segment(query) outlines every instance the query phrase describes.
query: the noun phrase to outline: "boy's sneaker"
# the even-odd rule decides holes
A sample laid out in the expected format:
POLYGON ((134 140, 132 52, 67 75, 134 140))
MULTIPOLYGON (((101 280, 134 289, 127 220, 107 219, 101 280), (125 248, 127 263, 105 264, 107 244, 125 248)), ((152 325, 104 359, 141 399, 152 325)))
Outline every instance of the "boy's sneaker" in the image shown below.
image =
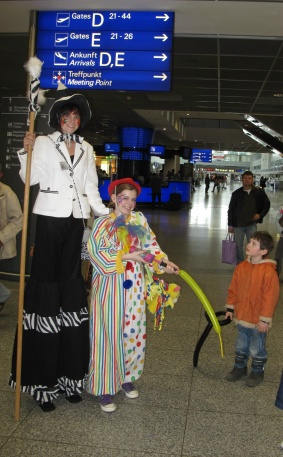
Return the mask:
POLYGON ((234 367, 230 373, 226 376, 226 380, 231 382, 235 382, 241 379, 247 375, 247 366, 246 366, 242 368, 234 367))
POLYGON ((116 410, 116 406, 113 402, 112 396, 110 395, 103 395, 101 396, 100 397, 100 403, 101 409, 105 412, 113 412, 116 410))
POLYGON ((255 387, 257 386, 263 381, 264 377, 264 371, 260 372, 251 372, 247 379, 246 380, 246 385, 250 387, 255 387))
POLYGON ((138 391, 135 388, 133 384, 134 383, 129 382, 127 383, 122 384, 122 388, 128 398, 133 399, 138 397, 139 395, 138 391))

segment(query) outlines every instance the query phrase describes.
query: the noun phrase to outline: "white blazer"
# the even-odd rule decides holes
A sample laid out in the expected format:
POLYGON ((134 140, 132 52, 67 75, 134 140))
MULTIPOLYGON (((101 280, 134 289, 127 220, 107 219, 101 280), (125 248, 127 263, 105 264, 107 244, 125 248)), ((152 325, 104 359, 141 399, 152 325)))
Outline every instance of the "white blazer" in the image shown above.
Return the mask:
MULTIPOLYGON (((33 213, 43 215, 55 217, 69 217, 72 213, 75 218, 81 218, 88 219, 90 216, 90 209, 92 209, 95 215, 104 215, 109 214, 109 209, 102 202, 98 189, 98 180, 93 150, 92 146, 81 138, 82 144, 76 143, 74 158, 74 162, 72 163, 64 141, 58 142, 61 133, 56 131, 50 135, 37 137, 34 146, 32 154, 30 185, 39 184, 39 191, 33 209, 33 213), (59 147, 60 151, 55 147, 59 147)), ((23 149, 18 152, 21 168, 19 174, 24 183, 26 175, 27 154, 23 149)))

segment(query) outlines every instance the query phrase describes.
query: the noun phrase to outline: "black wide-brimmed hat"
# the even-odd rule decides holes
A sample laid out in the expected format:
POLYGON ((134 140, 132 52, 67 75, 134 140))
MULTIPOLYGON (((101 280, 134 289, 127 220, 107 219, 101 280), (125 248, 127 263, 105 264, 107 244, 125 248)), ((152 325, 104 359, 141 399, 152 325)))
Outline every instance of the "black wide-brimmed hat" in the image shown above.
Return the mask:
POLYGON ((57 90, 56 97, 55 101, 51 107, 49 113, 49 120, 48 124, 52 127, 56 129, 58 126, 58 120, 57 113, 64 105, 69 104, 75 104, 79 107, 81 118, 80 129, 84 128, 90 120, 92 115, 89 104, 86 98, 81 94, 75 93, 77 94, 70 95, 67 90, 66 86, 65 86, 60 82, 57 90))

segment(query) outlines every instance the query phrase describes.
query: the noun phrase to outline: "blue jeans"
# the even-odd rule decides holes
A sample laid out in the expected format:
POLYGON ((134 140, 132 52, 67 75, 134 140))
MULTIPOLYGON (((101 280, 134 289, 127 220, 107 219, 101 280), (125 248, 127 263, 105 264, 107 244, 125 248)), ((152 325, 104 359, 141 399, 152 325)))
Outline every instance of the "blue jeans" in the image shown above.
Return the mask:
POLYGON ((275 402, 275 406, 281 409, 283 409, 283 372, 282 370, 281 378, 277 394, 275 402))
POLYGON ((278 242, 275 254, 275 257, 274 257, 277 263, 277 270, 278 276, 280 275, 282 268, 283 249, 283 237, 281 236, 278 242))
POLYGON ((240 368, 244 368, 247 364, 250 355, 252 359, 252 372, 256 373, 263 372, 265 364, 267 360, 267 353, 265 345, 266 341, 266 333, 259 332, 257 328, 248 328, 243 326, 238 323, 237 326, 238 333, 235 345, 236 349, 235 367, 240 368))
POLYGON ((244 238, 246 234, 247 243, 248 242, 249 242, 250 237, 257 229, 257 224, 255 223, 246 227, 234 227, 234 239, 236 243, 237 251, 237 263, 239 263, 243 261, 245 257, 244 255, 243 248, 244 238))

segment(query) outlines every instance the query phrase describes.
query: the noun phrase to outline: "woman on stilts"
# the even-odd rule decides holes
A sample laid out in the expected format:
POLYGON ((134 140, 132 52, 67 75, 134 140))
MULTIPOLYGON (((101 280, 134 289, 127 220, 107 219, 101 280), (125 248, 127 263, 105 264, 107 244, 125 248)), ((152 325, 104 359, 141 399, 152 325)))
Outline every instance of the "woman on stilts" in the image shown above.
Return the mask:
MULTIPOLYGON (((81 272, 81 246, 84 229, 84 219, 89 219, 91 208, 96 215, 109 215, 109 209, 103 204, 98 191, 98 180, 92 146, 80 136, 80 132, 91 119, 91 112, 88 102, 82 94, 69 95, 64 87, 58 87, 57 98, 49 111, 49 125, 56 130, 52 134, 35 138, 35 134, 27 132, 24 138, 24 147, 18 154, 21 166, 20 173, 21 178, 25 183, 27 156, 27 148, 33 146, 30 185, 39 184, 39 191, 32 211, 37 215, 35 243, 30 277, 25 289, 23 324, 23 339, 21 391, 31 394, 43 411, 47 412, 55 409, 54 401, 62 392, 70 403, 81 402, 81 394, 88 369, 89 349, 89 331, 86 289, 81 272)), ((9 384, 15 389, 16 384, 16 343, 12 361, 12 371, 9 384)))

